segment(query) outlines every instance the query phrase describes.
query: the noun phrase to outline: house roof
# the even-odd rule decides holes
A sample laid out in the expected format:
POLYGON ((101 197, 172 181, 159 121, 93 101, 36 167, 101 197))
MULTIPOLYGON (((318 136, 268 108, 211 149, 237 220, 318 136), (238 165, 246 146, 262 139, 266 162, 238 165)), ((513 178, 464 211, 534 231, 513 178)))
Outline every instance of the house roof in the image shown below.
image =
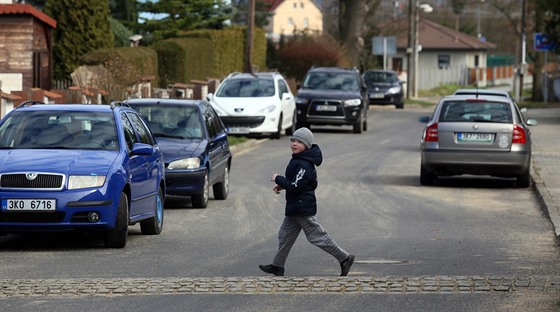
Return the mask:
MULTIPOLYGON (((265 4, 270 7, 269 8, 268 11, 272 12, 276 10, 278 6, 284 2, 286 1, 284 0, 255 0, 257 1, 265 4)), ((311 0, 312 3, 316 5, 315 1, 311 0)))
POLYGON ((53 28, 56 28, 57 22, 52 18, 30 5, 26 4, 0 4, 0 15, 7 15, 11 14, 14 15, 29 14, 40 20, 53 28))
MULTIPOLYGON (((496 48, 496 44, 489 42, 482 42, 476 36, 472 36, 452 29, 431 21, 424 19, 420 19, 419 24, 419 43, 424 51, 429 49, 436 50, 444 49, 449 50, 487 50, 496 48)), ((408 26, 398 28, 397 32, 390 35, 397 35, 397 47, 401 49, 406 49, 408 46, 408 26)))
POLYGON ((258 2, 263 3, 269 6, 269 9, 267 9, 271 12, 275 11, 278 6, 283 2, 285 1, 283 0, 257 0, 258 2))

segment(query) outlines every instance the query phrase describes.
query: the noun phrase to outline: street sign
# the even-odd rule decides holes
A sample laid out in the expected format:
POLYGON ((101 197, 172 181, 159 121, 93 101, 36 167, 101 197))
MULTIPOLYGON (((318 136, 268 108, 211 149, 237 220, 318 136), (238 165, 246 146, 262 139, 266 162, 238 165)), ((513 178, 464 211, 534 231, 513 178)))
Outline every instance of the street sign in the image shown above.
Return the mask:
POLYGON ((534 36, 534 50, 537 51, 552 51, 556 50, 556 43, 551 41, 546 34, 542 33, 535 33, 534 36))
POLYGON ((373 37, 372 52, 373 55, 393 55, 397 53, 396 38, 397 37, 373 37))

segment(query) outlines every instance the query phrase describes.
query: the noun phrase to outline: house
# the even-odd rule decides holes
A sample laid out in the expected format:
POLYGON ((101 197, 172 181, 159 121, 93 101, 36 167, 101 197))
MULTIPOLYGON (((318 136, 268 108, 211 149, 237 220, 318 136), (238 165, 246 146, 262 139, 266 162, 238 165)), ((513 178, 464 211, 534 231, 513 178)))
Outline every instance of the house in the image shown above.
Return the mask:
MULTIPOLYGON (((487 85, 486 63, 488 51, 496 48, 495 44, 488 42, 484 42, 475 36, 471 36, 425 19, 419 19, 419 44, 421 49, 418 55, 418 90, 428 90, 443 84, 454 84, 465 85, 475 83, 482 87, 487 85)), ((396 36, 397 42, 397 53, 389 57, 389 67, 394 70, 410 72, 407 67, 407 51, 409 47, 408 38, 408 27, 387 27, 386 36, 396 36)))
POLYGON ((28 4, 13 4, 11 0, 0 0, 0 78, 3 92, 9 93, 13 91, 24 91, 36 88, 48 90, 52 89, 52 74, 53 70, 52 51, 52 31, 57 25, 55 20, 28 4))
POLYGON ((315 33, 322 33, 323 29, 323 15, 318 5, 313 0, 257 0, 269 6, 269 12, 273 13, 269 20, 269 24, 264 28, 267 34, 267 38, 271 39, 275 42, 279 42, 281 35, 290 36, 299 31, 309 31, 315 33))

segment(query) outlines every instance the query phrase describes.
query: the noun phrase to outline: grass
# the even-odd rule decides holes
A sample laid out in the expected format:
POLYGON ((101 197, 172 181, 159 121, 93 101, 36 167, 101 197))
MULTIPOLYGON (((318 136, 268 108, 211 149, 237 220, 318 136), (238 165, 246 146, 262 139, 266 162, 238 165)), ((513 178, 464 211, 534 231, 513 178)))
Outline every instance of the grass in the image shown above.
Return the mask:
POLYGON ((228 136, 228 142, 230 146, 231 146, 245 142, 249 140, 250 139, 246 137, 228 136))
MULTIPOLYGON (((474 85, 464 86, 452 84, 447 85, 442 85, 432 89, 428 90, 418 90, 419 94, 419 99, 409 99, 405 100, 405 104, 418 104, 424 107, 431 106, 434 104, 433 101, 428 101, 418 100, 422 98, 438 98, 447 95, 453 94, 457 89, 468 88, 477 88, 474 85)), ((519 107, 524 108, 560 108, 560 102, 556 102, 548 101, 545 105, 544 101, 531 101, 532 95, 531 90, 525 90, 523 94, 523 98, 528 100, 518 102, 519 107)))

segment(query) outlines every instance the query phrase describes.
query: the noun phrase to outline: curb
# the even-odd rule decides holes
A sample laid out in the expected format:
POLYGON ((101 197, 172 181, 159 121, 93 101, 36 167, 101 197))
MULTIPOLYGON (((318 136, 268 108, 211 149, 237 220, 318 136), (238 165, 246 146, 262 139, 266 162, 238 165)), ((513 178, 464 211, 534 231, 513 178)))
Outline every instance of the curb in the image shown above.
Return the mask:
POLYGON ((269 140, 270 139, 250 139, 248 141, 230 146, 230 151, 232 154, 232 156, 236 156, 246 152, 255 147, 255 146, 265 142, 269 140))
POLYGON ((537 173, 531 175, 534 181, 533 185, 533 189, 536 193, 540 204, 544 212, 551 222, 554 229, 555 234, 558 241, 560 241, 560 212, 555 202, 547 188, 545 184, 537 173))

